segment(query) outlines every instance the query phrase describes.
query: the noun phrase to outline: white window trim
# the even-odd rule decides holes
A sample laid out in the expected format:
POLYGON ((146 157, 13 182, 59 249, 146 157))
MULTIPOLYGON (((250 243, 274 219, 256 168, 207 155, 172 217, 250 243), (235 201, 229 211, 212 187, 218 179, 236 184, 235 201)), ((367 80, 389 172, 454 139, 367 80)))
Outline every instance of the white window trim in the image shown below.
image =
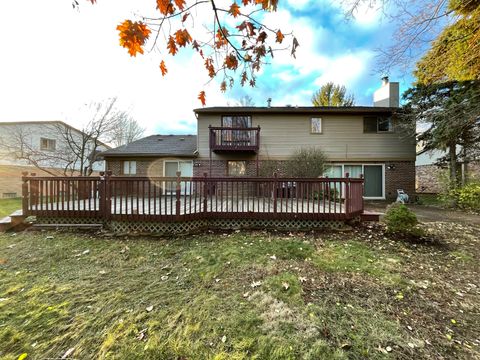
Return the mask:
POLYGON ((323 134, 323 119, 320 117, 314 117, 310 118, 310 134, 316 135, 320 135, 323 134), (320 122, 320 132, 313 132, 312 125, 313 120, 316 120, 317 118, 320 122))
POLYGON ((123 164, 123 167, 122 171, 123 175, 131 176, 132 175, 137 175, 137 161, 135 160, 124 160, 122 166, 123 164), (135 173, 132 173, 131 170, 132 168, 131 163, 135 163, 135 173), (128 174, 126 173, 125 172, 125 164, 128 163, 129 163, 128 169, 129 168, 128 174))
POLYGON ((341 166, 342 168, 342 177, 346 176, 345 175, 345 166, 357 166, 361 165, 362 167, 362 176, 364 173, 364 167, 367 166, 382 166, 382 196, 380 197, 369 197, 363 196, 364 199, 369 200, 384 200, 386 199, 385 194, 386 196, 385 185, 385 163, 332 163, 328 165, 337 166, 341 166))

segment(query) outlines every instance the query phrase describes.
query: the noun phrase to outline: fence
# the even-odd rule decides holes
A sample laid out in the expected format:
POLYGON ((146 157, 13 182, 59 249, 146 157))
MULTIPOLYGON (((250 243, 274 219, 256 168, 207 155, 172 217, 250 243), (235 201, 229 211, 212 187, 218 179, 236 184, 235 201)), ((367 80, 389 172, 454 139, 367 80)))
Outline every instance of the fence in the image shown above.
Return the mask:
POLYGON ((301 178, 217 177, 181 177, 179 172, 176 177, 120 177, 102 173, 101 177, 49 177, 23 176, 23 213, 29 215, 69 218, 85 217, 103 220, 150 221, 176 222, 197 219, 217 218, 232 219, 287 219, 310 220, 347 220, 360 215, 363 211, 363 179, 343 178, 301 178))

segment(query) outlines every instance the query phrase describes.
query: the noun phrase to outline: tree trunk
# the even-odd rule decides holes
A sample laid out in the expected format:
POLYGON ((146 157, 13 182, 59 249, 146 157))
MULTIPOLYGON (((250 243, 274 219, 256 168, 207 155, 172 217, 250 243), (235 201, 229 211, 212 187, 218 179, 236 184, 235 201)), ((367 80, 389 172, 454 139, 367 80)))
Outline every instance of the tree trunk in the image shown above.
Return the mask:
POLYGON ((454 189, 457 188, 458 183, 457 172, 457 163, 456 144, 454 143, 449 145, 449 155, 450 161, 449 165, 450 169, 450 188, 454 189))

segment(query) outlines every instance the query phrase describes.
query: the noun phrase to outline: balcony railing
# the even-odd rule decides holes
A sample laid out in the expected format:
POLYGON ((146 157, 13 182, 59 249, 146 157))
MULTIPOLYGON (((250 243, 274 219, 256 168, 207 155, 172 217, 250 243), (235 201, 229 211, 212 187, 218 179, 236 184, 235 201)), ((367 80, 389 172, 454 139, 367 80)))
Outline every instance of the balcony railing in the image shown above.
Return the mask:
POLYGON ((247 152, 258 152, 259 148, 260 134, 260 127, 243 128, 237 127, 213 127, 209 126, 210 134, 210 149, 215 152, 227 152, 232 151, 236 152, 240 151, 247 152))

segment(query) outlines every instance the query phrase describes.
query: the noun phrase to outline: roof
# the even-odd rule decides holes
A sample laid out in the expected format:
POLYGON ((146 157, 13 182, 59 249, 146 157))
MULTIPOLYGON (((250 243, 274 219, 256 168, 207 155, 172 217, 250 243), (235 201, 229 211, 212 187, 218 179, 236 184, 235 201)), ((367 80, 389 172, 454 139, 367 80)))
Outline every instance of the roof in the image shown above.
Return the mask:
POLYGON ((152 135, 127 144, 101 153, 103 157, 109 157, 132 156, 139 157, 157 157, 166 156, 189 157, 194 157, 197 147, 197 135, 152 135))
POLYGON ((357 114, 361 115, 376 114, 390 114, 399 110, 399 108, 363 106, 341 107, 307 107, 288 106, 284 107, 211 107, 194 109, 195 114, 324 114, 328 113, 333 114, 357 114))
MULTIPOLYGON (((35 125, 61 125, 66 127, 81 134, 84 134, 84 132, 62 121, 58 120, 43 120, 39 121, 20 121, 4 122, 0 122, 0 126, 5 125, 22 125, 26 124, 35 125)), ((98 140, 98 144, 105 147, 109 149, 112 147, 98 140)))

